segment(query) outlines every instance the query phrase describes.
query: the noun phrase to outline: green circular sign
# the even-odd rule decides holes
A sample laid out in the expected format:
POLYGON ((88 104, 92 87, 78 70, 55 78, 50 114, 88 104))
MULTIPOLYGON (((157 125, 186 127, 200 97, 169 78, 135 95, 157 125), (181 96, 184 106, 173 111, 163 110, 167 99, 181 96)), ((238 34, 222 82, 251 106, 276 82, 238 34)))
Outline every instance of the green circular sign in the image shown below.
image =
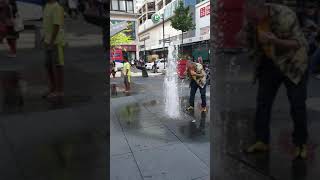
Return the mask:
POLYGON ((158 23, 159 22, 161 18, 160 15, 155 13, 156 14, 153 14, 151 18, 153 22, 154 23, 158 23))

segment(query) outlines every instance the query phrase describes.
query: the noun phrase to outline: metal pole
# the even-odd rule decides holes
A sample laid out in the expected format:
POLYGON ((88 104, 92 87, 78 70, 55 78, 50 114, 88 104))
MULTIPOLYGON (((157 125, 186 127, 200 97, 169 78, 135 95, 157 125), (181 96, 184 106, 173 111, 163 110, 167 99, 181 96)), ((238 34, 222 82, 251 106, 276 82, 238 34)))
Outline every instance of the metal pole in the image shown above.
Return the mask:
POLYGON ((164 14, 163 13, 162 18, 163 22, 162 20, 163 34, 163 51, 164 65, 164 69, 166 69, 166 65, 165 64, 166 61, 165 56, 165 36, 164 31, 165 33, 164 28, 164 20, 165 22, 164 18, 164 14))
POLYGON ((146 61, 146 52, 145 39, 144 40, 144 64, 146 61))

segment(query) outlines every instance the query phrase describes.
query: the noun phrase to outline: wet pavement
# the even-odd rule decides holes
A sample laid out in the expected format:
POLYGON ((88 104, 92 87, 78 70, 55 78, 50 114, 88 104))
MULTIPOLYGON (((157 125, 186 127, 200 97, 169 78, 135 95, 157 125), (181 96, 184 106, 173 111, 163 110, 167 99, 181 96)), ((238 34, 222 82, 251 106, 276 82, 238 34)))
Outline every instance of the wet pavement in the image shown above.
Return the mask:
POLYGON ((297 159, 293 159, 293 145, 291 142, 291 136, 293 125, 290 115, 290 108, 287 97, 285 88, 281 87, 274 103, 271 120, 271 140, 270 145, 271 149, 269 153, 253 155, 243 153, 244 149, 254 142, 253 126, 255 115, 255 104, 257 85, 252 85, 252 76, 253 66, 247 59, 246 54, 236 54, 232 55, 228 54, 219 57, 219 61, 216 62, 217 71, 214 75, 217 89, 210 89, 214 96, 215 102, 211 105, 216 112, 212 121, 213 125, 211 130, 213 139, 211 140, 212 144, 211 154, 212 160, 212 178, 240 179, 251 180, 255 173, 254 180, 266 179, 283 180, 314 180, 320 178, 319 134, 320 122, 318 121, 320 113, 319 105, 320 89, 320 81, 311 77, 309 79, 307 104, 309 133, 310 138, 308 146, 309 156, 307 160, 297 159), (231 171, 226 171, 231 168, 231 171))
MULTIPOLYGON (((110 139, 111 150, 110 154, 111 160, 111 180, 121 179, 144 180, 167 180, 171 179, 182 180, 209 180, 210 149, 209 126, 210 113, 201 113, 197 107, 194 113, 188 113, 184 111, 187 101, 186 97, 189 91, 188 84, 181 82, 180 89, 181 105, 181 118, 177 119, 171 119, 166 116, 164 111, 163 84, 163 76, 147 77, 133 77, 132 80, 133 85, 132 94, 125 96, 122 95, 111 98, 111 117, 110 128, 111 132, 110 139)), ((111 79, 111 89, 113 84, 117 84, 117 88, 122 88, 122 78, 111 79)), ((200 96, 198 92, 195 102, 200 102, 200 96)))
POLYGON ((105 110, 107 106, 105 102, 105 78, 101 72, 105 72, 105 62, 103 62, 103 52, 100 46, 73 48, 66 48, 65 81, 65 99, 49 101, 42 98, 47 89, 46 77, 44 69, 43 51, 30 49, 20 50, 16 59, 8 59, 2 56, 5 52, 1 51, 0 74, 1 81, 0 90, 0 179, 9 180, 38 180, 42 179, 51 180, 68 180, 107 179, 107 154, 108 150, 107 141, 106 117, 105 110), (22 98, 23 103, 19 103, 22 98))

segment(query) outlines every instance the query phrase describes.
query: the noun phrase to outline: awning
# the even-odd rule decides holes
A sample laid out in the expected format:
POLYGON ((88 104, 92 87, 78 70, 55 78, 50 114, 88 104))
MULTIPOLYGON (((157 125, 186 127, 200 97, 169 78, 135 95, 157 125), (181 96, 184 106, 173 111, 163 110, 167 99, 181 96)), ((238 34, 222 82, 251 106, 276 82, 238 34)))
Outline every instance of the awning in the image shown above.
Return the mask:
MULTIPOLYGON (((150 51, 158 52, 162 52, 163 50, 164 49, 162 48, 153 50, 150 51)), ((166 47, 165 48, 164 47, 165 51, 169 49, 166 47)))

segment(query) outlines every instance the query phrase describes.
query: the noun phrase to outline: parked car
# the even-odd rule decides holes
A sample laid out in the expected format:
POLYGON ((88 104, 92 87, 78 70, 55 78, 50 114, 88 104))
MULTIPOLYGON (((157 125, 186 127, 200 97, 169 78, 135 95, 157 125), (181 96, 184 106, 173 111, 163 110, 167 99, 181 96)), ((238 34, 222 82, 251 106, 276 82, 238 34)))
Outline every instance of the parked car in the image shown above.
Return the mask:
MULTIPOLYGON (((164 68, 165 70, 165 60, 163 59, 159 59, 155 61, 157 65, 158 72, 161 72, 164 68)), ((155 65, 154 67, 154 62, 150 62, 152 63, 146 63, 145 66, 147 70, 150 70, 154 71, 155 65)))
POLYGON ((145 64, 145 66, 147 70, 151 70, 153 68, 154 64, 154 62, 149 62, 145 64))
POLYGON ((116 71, 121 71, 123 68, 123 63, 121 62, 115 62, 115 67, 116 71))

